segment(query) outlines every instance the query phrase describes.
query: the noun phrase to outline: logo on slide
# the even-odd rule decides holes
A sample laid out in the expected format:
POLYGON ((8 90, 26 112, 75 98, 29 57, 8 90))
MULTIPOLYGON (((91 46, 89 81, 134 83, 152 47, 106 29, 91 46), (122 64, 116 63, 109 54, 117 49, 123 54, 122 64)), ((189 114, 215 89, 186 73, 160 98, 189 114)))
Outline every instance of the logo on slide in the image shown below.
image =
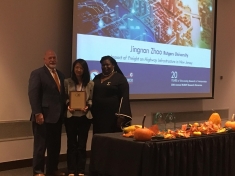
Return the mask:
POLYGON ((90 77, 92 81, 93 80, 95 76, 99 74, 100 73, 96 70, 92 70, 90 73, 90 77))
POLYGON ((134 74, 132 72, 127 76, 126 76, 128 83, 133 83, 134 80, 133 79, 134 74))

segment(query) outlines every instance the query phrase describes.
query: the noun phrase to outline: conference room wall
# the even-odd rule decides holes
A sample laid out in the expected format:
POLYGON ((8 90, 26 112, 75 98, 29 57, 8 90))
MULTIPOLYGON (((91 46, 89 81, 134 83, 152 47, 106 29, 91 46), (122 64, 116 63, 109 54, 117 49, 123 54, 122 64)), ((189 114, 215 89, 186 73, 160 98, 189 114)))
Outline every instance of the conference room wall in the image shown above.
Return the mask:
MULTIPOLYGON (((27 92, 29 76, 32 70, 43 66, 43 60, 44 54, 47 49, 53 49, 57 53, 58 59, 58 67, 68 78, 70 74, 70 70, 72 54, 72 32, 73 0, 22 0, 18 1, 14 0, 0 0, 0 7, 0 79, 2 82, 0 85, 1 96, 0 107, 0 157, 0 163, 10 161, 32 158, 32 137, 31 126, 29 120, 31 111, 30 109, 27 92)), ((64 133, 62 137, 63 144, 61 152, 65 154, 66 136, 64 133)))
MULTIPOLYGON (((32 154, 32 136, 28 133, 23 133, 26 127, 23 125, 28 121, 30 114, 30 107, 28 101, 27 90, 29 74, 34 69, 43 65, 43 54, 47 48, 55 49, 59 59, 58 67, 68 78, 70 71, 72 52, 72 12, 73 0, 42 0, 38 1, 26 0, 17 1, 13 0, 0 0, 0 6, 0 78, 2 82, 0 85, 0 90, 2 93, 0 104, 0 125, 7 127, 13 124, 14 128, 0 128, 0 163, 4 162, 31 158, 32 154), (17 134, 9 137, 7 136, 18 129, 17 134)), ((235 0, 225 0, 227 1, 218 0, 217 30, 216 49, 215 82, 214 99, 192 100, 143 101, 137 101, 131 102, 131 106, 133 115, 133 124, 139 124, 144 114, 147 114, 146 126, 150 126, 152 113, 157 112, 170 112, 207 111, 213 109, 229 109, 228 117, 222 118, 230 118, 235 111, 234 101, 235 79, 234 69, 235 61, 234 44, 235 38, 233 29, 235 29, 234 12, 235 4, 235 0), (223 75, 223 79, 219 78, 223 75)), ((62 136, 62 154, 66 152, 66 137, 64 133, 62 136)), ((92 132, 90 131, 87 150, 90 150, 92 132)), ((31 126, 26 125, 28 129, 31 126)))

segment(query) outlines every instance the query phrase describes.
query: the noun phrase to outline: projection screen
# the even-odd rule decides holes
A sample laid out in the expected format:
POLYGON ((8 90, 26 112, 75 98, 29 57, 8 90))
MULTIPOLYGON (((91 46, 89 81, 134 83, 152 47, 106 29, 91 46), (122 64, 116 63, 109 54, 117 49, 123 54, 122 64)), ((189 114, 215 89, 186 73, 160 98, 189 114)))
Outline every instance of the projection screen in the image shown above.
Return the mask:
POLYGON ((213 98, 214 70, 214 59, 216 16, 216 0, 74 0, 73 33, 73 60, 80 58, 85 59, 88 63, 91 74, 91 80, 97 74, 101 72, 101 66, 99 62, 102 56, 110 55, 117 60, 119 66, 128 80, 130 88, 130 100, 166 99, 213 98))

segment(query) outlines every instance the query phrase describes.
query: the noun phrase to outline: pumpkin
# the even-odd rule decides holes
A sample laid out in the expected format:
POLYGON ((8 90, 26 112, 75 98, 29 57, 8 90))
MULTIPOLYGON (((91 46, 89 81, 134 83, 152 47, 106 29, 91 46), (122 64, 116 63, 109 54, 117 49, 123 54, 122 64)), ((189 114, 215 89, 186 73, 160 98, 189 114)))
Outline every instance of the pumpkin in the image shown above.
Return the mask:
POLYGON ((228 129, 228 127, 234 130, 235 130, 235 121, 228 121, 225 123, 225 127, 227 127, 228 129))
POLYGON ((219 114, 215 112, 213 113, 212 113, 209 119, 209 121, 210 121, 217 125, 221 125, 221 119, 219 114))
POLYGON ((142 121, 142 128, 137 128, 134 133, 134 139, 138 141, 147 141, 151 140, 153 133, 154 132, 149 129, 144 127, 144 124, 146 116, 145 114, 144 117, 142 121))
POLYGON ((225 123, 225 127, 228 127, 234 130, 235 130, 235 124, 234 117, 234 113, 231 119, 231 121, 228 121, 225 123))

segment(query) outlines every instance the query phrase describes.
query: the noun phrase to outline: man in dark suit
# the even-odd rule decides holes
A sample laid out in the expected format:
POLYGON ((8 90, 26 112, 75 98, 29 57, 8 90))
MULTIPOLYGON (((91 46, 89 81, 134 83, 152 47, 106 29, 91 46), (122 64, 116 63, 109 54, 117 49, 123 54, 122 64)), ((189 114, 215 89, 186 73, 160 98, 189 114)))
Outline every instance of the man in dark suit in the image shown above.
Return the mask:
POLYGON ((28 88, 28 94, 32 112, 30 120, 32 121, 32 126, 34 138, 33 161, 33 172, 34 176, 44 176, 45 154, 47 150, 46 167, 46 174, 54 176, 62 176, 66 174, 58 171, 58 167, 59 157, 61 145, 61 134, 63 117, 65 109, 65 99, 64 80, 64 76, 61 72, 56 69, 57 57, 54 51, 49 50, 45 52, 44 61, 44 66, 35 70, 31 72, 28 88))

